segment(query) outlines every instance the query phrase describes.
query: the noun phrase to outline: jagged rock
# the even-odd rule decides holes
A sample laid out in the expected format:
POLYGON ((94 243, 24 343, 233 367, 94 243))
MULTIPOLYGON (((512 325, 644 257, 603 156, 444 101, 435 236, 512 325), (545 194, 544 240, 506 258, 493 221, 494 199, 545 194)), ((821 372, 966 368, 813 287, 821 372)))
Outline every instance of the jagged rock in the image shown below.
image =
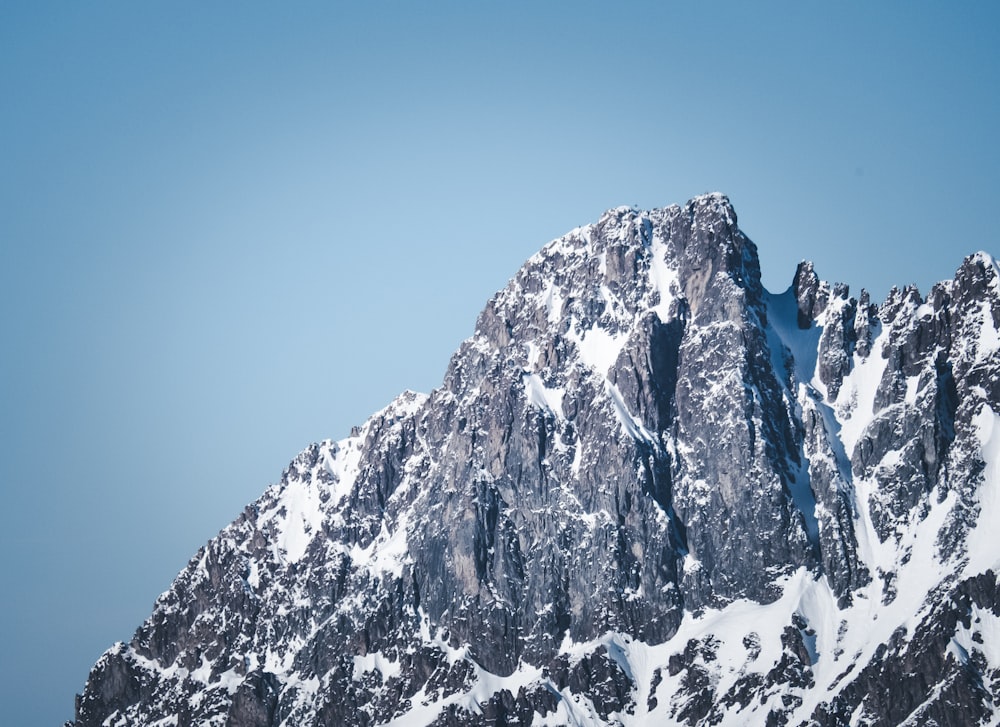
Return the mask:
POLYGON ((75 727, 145 725, 610 724, 975 724, 994 717, 1000 682, 999 547, 990 529, 1000 515, 1000 275, 993 259, 981 252, 923 298, 916 289, 894 290, 880 307, 820 280, 810 263, 799 264, 789 290, 775 295, 762 288, 757 254, 725 196, 709 195, 649 213, 621 207, 545 246, 487 305, 448 366, 442 386, 428 395, 406 392, 343 440, 314 443, 294 459, 278 482, 196 554, 128 644, 116 645, 97 662, 77 703, 75 727))

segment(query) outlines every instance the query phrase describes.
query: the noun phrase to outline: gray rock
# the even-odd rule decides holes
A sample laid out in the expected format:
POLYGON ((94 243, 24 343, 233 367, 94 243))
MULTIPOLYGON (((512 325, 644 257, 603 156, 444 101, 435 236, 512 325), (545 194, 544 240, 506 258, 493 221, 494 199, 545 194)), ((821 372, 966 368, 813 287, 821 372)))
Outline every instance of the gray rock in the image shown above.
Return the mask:
POLYGON ((809 263, 800 264, 784 297, 763 290, 756 247, 741 231, 726 197, 706 194, 680 206, 642 212, 622 207, 546 246, 485 306, 472 335, 451 358, 442 386, 427 396, 407 392, 341 441, 312 444, 291 463, 278 482, 195 555, 128 644, 118 644, 99 659, 78 702, 74 725, 178 724, 272 725, 511 724, 572 719, 584 724, 633 724, 669 720, 685 724, 841 724, 862 713, 869 724, 898 724, 917 714, 928 724, 971 724, 992 714, 1000 676, 987 614, 1000 615, 994 572, 968 570, 989 560, 966 544, 981 541, 982 491, 998 485, 984 462, 982 421, 1000 411, 1000 362, 990 331, 1000 330, 1000 285, 995 264, 983 254, 967 259, 953 281, 937 285, 924 300, 916 289, 894 290, 880 307, 821 281, 809 263))

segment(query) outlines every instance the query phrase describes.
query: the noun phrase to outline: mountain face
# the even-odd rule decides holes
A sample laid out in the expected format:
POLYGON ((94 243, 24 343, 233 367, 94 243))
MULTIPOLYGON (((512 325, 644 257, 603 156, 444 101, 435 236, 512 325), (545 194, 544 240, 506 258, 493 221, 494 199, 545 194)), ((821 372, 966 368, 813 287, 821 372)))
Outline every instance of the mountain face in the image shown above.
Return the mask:
POLYGON ((280 479, 191 560, 129 643, 114 645, 95 665, 76 707, 75 727, 222 725, 257 727, 313 725, 963 725, 1000 723, 1000 541, 992 529, 1000 523, 1000 269, 987 254, 974 255, 923 299, 915 288, 894 289, 880 306, 820 280, 809 263, 800 264, 788 291, 775 295, 762 288, 756 246, 741 232, 727 198, 711 195, 649 213, 621 207, 547 245, 485 306, 472 335, 452 357, 442 386, 428 395, 406 392, 343 440, 314 443, 294 459, 280 479))

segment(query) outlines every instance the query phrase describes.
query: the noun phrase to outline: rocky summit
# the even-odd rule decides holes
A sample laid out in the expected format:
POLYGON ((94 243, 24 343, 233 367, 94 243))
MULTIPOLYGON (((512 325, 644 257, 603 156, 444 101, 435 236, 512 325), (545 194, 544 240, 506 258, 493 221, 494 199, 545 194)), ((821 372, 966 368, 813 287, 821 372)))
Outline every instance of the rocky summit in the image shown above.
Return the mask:
POLYGON ((487 303, 471 336, 450 359, 442 386, 428 395, 406 392, 343 439, 312 444, 293 460, 281 478, 195 555, 129 642, 116 644, 97 661, 77 702, 74 727, 389 725, 965 725, 1000 724, 1000 426, 1000 270, 991 256, 978 252, 924 297, 915 288, 893 289, 882 304, 820 279, 809 263, 800 263, 788 290, 776 295, 762 288, 756 247, 740 230, 728 198, 714 194, 651 212, 621 207, 545 246, 487 303))

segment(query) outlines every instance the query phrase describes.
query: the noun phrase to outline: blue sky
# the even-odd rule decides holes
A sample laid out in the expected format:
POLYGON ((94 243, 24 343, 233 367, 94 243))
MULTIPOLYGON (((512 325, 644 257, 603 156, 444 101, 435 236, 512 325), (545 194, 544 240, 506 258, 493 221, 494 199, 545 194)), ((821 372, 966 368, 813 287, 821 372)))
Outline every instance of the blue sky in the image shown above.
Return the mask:
POLYGON ((0 539, 5 584, 1 621, 0 700, 12 725, 52 725, 72 717, 73 699, 102 650, 133 632, 190 556, 274 480, 292 457, 312 440, 339 438, 405 388, 427 391, 439 384, 450 354, 470 332, 482 304, 544 243, 620 204, 661 207, 713 189, 727 193, 760 253, 767 288, 784 290, 800 258, 812 259, 821 277, 867 287, 880 300, 892 284, 928 286, 952 275, 964 255, 981 249, 1000 254, 996 217, 1000 187, 1000 5, 913 3, 372 3, 2 3, 0 11, 0 461, 4 501, 0 539))

